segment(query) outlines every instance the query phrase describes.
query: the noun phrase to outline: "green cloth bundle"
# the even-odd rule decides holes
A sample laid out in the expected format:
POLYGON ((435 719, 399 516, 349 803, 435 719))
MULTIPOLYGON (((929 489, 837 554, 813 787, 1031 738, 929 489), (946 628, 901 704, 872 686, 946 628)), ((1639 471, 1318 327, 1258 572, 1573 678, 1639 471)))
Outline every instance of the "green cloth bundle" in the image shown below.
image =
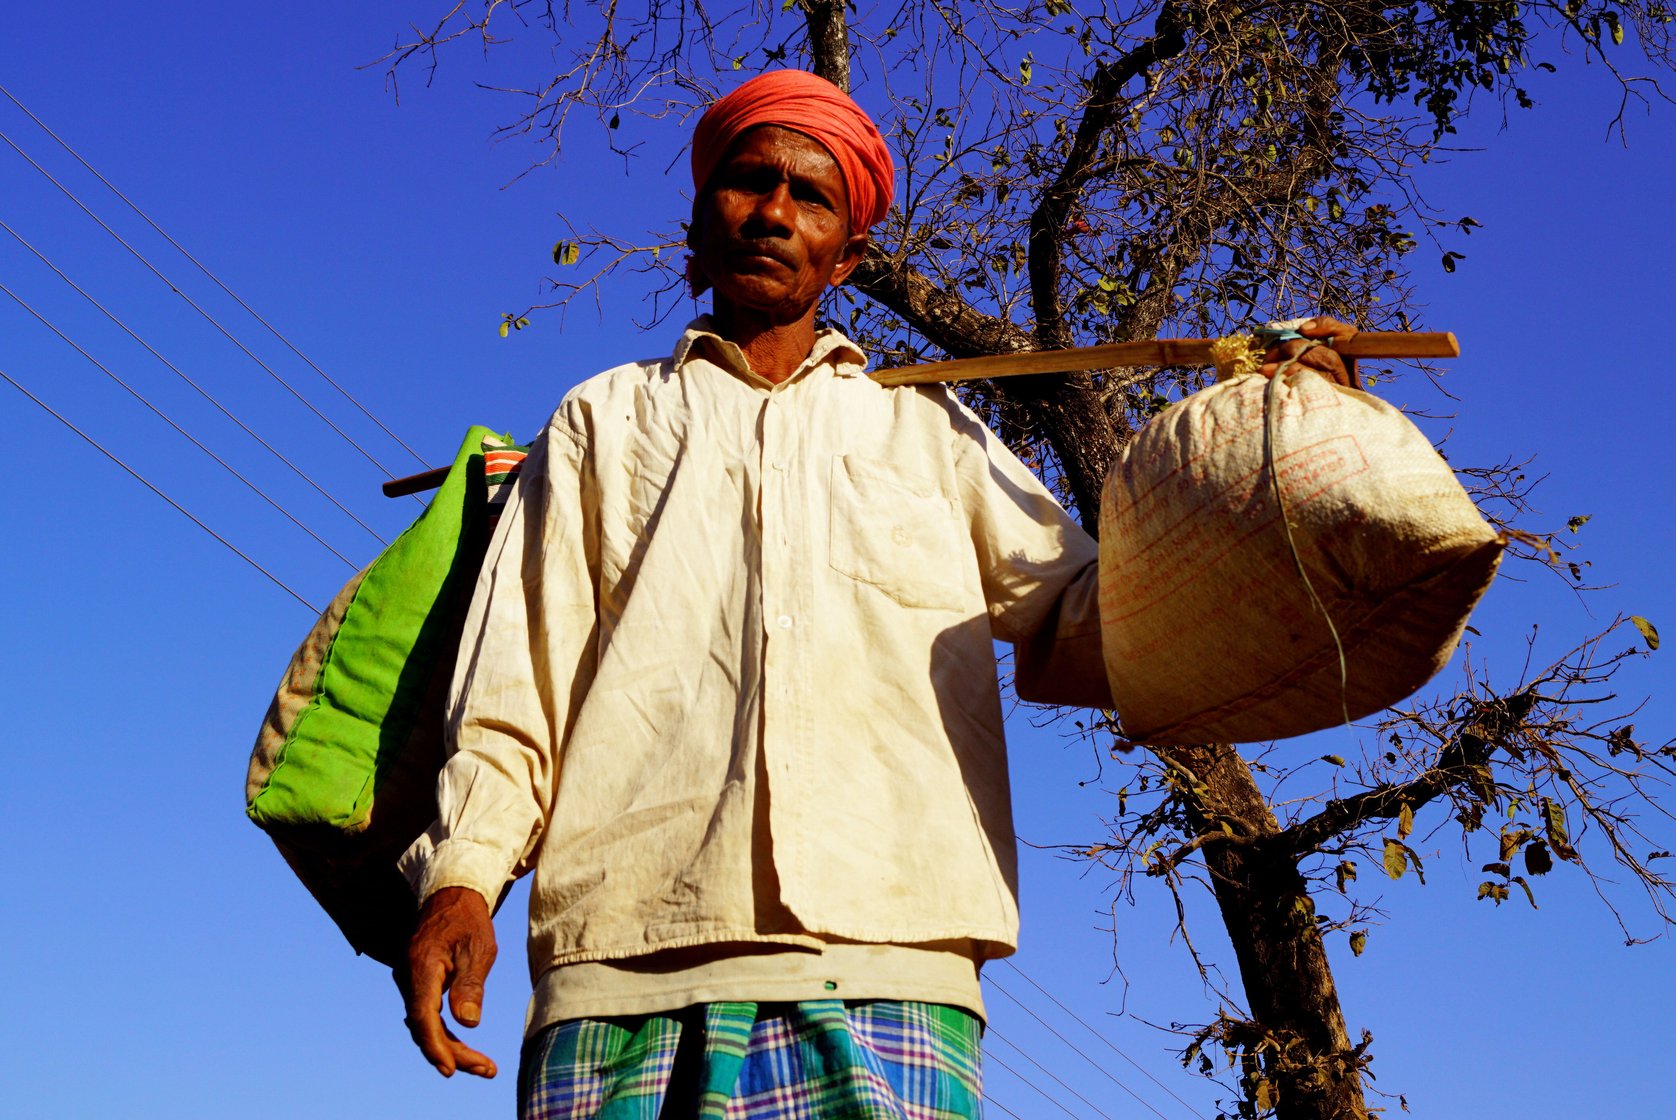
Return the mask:
POLYGON ((357 950, 393 966, 403 958, 417 909, 409 887, 396 868, 396 859, 435 818, 435 781, 443 762, 444 709, 463 622, 494 519, 491 492, 502 502, 525 451, 482 427, 472 427, 438 493, 420 517, 338 593, 294 654, 264 719, 250 761, 246 787, 247 815, 273 839, 284 858, 357 950))

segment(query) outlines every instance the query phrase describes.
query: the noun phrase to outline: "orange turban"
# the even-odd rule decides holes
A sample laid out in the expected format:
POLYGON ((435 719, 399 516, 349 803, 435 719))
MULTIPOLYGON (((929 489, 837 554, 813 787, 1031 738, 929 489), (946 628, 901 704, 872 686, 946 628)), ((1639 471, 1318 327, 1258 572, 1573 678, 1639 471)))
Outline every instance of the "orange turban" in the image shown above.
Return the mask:
POLYGON ((880 133, 865 111, 837 86, 815 74, 794 70, 777 70, 756 76, 710 106, 698 123, 692 143, 692 169, 695 189, 700 193, 731 144, 748 129, 761 125, 775 125, 805 134, 825 146, 840 167, 847 189, 852 231, 860 234, 886 214, 893 196, 893 161, 880 133))

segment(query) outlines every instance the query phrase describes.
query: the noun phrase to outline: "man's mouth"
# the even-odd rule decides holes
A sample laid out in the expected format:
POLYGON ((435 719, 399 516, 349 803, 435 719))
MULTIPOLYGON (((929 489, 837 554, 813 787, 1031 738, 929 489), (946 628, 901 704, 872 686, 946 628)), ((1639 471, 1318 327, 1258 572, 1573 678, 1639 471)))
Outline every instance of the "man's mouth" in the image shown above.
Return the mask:
POLYGON ((788 268, 795 267, 783 251, 774 245, 757 242, 742 242, 735 245, 730 255, 739 261, 764 260, 788 268))

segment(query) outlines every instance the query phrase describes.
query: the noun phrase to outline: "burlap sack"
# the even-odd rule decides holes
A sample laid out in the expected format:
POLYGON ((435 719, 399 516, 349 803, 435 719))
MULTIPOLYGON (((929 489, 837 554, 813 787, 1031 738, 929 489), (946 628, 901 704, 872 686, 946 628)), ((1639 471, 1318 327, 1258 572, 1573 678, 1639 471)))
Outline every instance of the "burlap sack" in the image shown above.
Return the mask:
POLYGON ((483 427, 471 428, 444 483, 420 518, 339 591, 291 659, 257 735, 246 778, 247 815, 273 839, 281 854, 357 951, 392 965, 402 958, 415 916, 415 901, 395 860, 435 818, 435 780, 444 760, 444 708, 464 616, 486 546, 495 505, 524 451, 483 427))
POLYGON ((1396 409, 1366 393, 1339 387, 1313 371, 1297 368, 1274 385, 1273 455, 1291 528, 1290 543, 1277 506, 1266 444, 1265 378, 1247 377, 1210 387, 1163 411, 1136 435, 1105 480, 1100 521, 1100 582, 1104 651, 1115 703, 1126 735, 1139 743, 1249 742, 1304 734, 1372 713, 1408 697, 1447 663, 1472 608, 1493 578, 1504 545, 1423 435, 1396 409), (1338 645, 1298 572, 1298 559, 1338 634, 1338 645), (1341 689, 1340 644, 1348 671, 1341 689))

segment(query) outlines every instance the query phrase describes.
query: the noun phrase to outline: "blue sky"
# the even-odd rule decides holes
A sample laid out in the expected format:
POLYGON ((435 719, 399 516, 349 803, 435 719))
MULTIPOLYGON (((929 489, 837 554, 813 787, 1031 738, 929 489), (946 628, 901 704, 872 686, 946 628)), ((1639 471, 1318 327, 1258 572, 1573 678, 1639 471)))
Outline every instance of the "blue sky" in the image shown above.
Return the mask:
MULTIPOLYGON (((11 963, 0 1043, 7 1112, 21 1116, 511 1116, 512 1081, 442 1083, 409 1047, 389 978, 346 948, 241 811, 247 749, 280 670, 311 621, 310 613, 14 391, 0 384, 6 522, 4 675, 15 687, 0 783, 0 844, 8 854, 0 951, 11 963)), ((531 434, 570 384, 602 367, 667 349, 669 329, 638 338, 627 299, 498 339, 499 314, 535 302, 562 209, 610 197, 660 223, 685 211, 680 176, 579 157, 508 186, 532 150, 488 138, 507 105, 473 87, 469 51, 427 91, 410 84, 398 108, 371 62, 420 7, 389 3, 329 6, 311 1, 281 6, 32 5, 8 14, 0 81, 426 458, 444 461, 470 422, 531 434)), ((1428 423, 1460 464, 1534 455, 1544 525, 1591 514, 1578 540, 1608 589, 1584 605, 1540 572, 1499 583, 1478 615, 1475 658, 1516 669, 1531 622, 1547 656, 1619 610, 1644 615, 1676 635, 1669 486, 1671 182, 1676 115, 1630 111, 1628 148, 1605 132, 1617 99, 1598 68, 1554 55, 1562 71, 1532 82, 1541 109, 1474 125, 1462 144, 1486 148, 1425 171, 1432 202, 1481 221, 1454 276, 1422 259, 1418 276, 1428 325, 1457 331, 1466 354, 1450 371, 1451 407, 1414 378, 1388 390, 1394 402, 1457 416, 1428 423)), ((1478 866, 1442 833, 1427 848, 1430 884, 1392 883, 1363 958, 1331 946, 1350 1024, 1374 1030, 1378 1082, 1430 1117, 1667 1116, 1662 1030, 1675 989, 1670 939, 1629 950, 1585 881, 1562 870, 1540 885, 1541 910, 1473 902, 1478 866)), ((0 216, 388 538, 419 510, 377 494, 380 476, 2 144, 0 216)), ((1174 1069, 1155 1024, 1208 1015, 1157 893, 1115 907, 1104 875, 1026 848, 1022 969, 1208 1117, 1213 1092, 1174 1069)), ((170 432, 10 300, 0 299, 0 365, 315 603, 327 599, 349 570, 170 432)), ((360 563, 378 546, 372 537, 306 489, 0 233, 0 279, 360 563)), ((0 102, 0 126, 398 474, 418 466, 98 188, 8 103, 0 102)), ((1077 783, 1095 770, 1089 750, 1017 719, 1012 740, 1021 837, 1034 844, 1095 840, 1111 795, 1077 783)), ((1084 1116, 1098 1116, 998 1041, 1012 1040, 1113 1116, 1153 1115, 992 989, 994 1052, 1084 1116)), ((512 1069, 526 992, 518 898, 500 920, 503 951, 477 1041, 512 1069)), ((1171 1118, 1190 1115, 1002 966, 992 975, 1171 1118)), ((1652 698, 1635 722, 1658 743, 1676 730, 1664 651, 1624 671, 1621 693, 1652 698)), ((993 1065, 994 1097, 1024 1118, 1064 1113, 993 1065)), ((1637 933, 1657 929, 1626 893, 1637 933)), ((1205 911, 1198 936, 1215 947, 1215 916, 1205 911)))

